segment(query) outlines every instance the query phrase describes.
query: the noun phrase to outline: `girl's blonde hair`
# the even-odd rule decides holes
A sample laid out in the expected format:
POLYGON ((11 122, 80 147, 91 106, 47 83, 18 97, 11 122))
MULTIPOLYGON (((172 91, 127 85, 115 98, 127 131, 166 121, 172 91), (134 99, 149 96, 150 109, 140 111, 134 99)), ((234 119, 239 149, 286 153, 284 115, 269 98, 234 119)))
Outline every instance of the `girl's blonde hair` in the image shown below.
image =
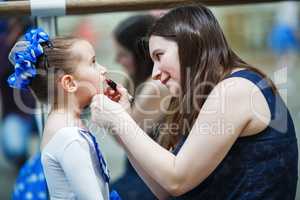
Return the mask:
POLYGON ((58 37, 50 41, 51 45, 42 45, 44 52, 38 59, 36 66, 37 71, 37 75, 34 77, 29 85, 29 87, 38 101, 45 104, 49 103, 50 98, 56 99, 57 93, 56 86, 56 82, 59 74, 71 74, 75 71, 76 67, 75 63, 79 58, 76 57, 72 51, 72 47, 76 42, 82 40, 74 37, 58 37))

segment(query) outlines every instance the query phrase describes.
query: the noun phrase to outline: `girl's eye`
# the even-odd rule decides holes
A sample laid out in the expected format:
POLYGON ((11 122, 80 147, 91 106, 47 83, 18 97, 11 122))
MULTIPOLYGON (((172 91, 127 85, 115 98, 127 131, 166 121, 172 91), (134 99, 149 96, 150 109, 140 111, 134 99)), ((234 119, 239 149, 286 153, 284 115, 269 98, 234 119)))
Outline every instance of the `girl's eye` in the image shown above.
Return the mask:
POLYGON ((92 63, 93 67, 96 67, 97 65, 97 64, 96 60, 93 60, 92 63))

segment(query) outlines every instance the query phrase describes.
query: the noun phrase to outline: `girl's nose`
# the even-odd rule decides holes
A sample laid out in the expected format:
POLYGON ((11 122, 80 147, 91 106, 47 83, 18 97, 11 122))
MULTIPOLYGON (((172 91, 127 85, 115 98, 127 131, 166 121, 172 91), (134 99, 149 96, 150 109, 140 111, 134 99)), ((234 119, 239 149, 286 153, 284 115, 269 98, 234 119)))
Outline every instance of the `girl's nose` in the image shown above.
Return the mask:
POLYGON ((103 66, 99 65, 100 69, 101 76, 102 75, 106 75, 107 73, 107 69, 103 66))

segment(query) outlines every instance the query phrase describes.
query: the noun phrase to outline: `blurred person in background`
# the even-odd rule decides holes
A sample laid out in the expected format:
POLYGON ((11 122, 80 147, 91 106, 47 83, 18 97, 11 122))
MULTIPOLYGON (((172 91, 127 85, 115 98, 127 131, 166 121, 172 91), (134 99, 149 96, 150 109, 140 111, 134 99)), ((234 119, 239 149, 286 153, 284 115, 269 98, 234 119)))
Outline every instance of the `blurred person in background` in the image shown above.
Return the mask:
POLYGON ((268 46, 278 58, 277 65, 277 69, 281 69, 285 67, 291 68, 295 67, 296 63, 296 52, 300 52, 300 42, 299 33, 300 29, 299 12, 299 7, 297 2, 284 2, 280 4, 282 4, 275 14, 275 18, 273 26, 268 36, 268 46))
MULTIPOLYGON (((151 76, 153 67, 153 63, 151 59, 145 59, 145 56, 149 56, 147 52, 143 49, 143 39, 147 34, 148 30, 152 25, 156 19, 151 15, 134 15, 120 22, 113 32, 116 52, 116 62, 122 66, 129 77, 126 84, 128 89, 133 89, 135 100, 132 105, 132 110, 131 115, 143 130, 149 134, 154 139, 154 135, 152 135, 152 131, 153 125, 163 117, 161 111, 159 110, 160 106, 167 107, 168 102, 166 100, 165 105, 160 103, 163 97, 167 97, 168 93, 167 89, 161 86, 158 82, 151 79, 151 76)), ((124 200, 144 199, 145 200, 156 199, 155 197, 135 171, 128 160, 126 161, 125 171, 122 177, 115 181, 112 185, 120 194, 124 200)))
MULTIPOLYGON (((37 132, 37 127, 35 121, 34 115, 29 113, 25 113, 17 104, 14 98, 14 90, 7 85, 7 78, 12 72, 13 68, 8 60, 9 52, 13 45, 19 38, 33 23, 31 19, 22 17, 24 18, 17 18, 1 19, 0 22, 0 73, 1 81, 0 86, 2 106, 2 122, 0 136, 1 146, 4 156, 11 162, 18 167, 21 167, 28 158, 29 144, 30 135, 37 132)), ((21 96, 22 102, 28 107, 34 109, 35 107, 35 102, 31 94, 27 92, 21 91, 21 96)))
MULTIPOLYGON (((276 74, 277 79, 275 82, 282 87, 284 85, 288 89, 285 97, 287 102, 291 109, 292 114, 297 117, 296 118, 298 122, 300 119, 300 107, 298 99, 298 90, 299 80, 298 76, 299 72, 299 65, 298 63, 300 51, 300 3, 291 1, 289 2, 281 2, 275 11, 274 19, 272 27, 268 35, 267 41, 268 46, 273 54, 275 58, 276 64, 276 74)), ((295 123, 296 129, 300 129, 299 123, 295 123)))
MULTIPOLYGON (((33 26, 33 21, 29 18, 21 17, 23 18, 12 18, 0 20, 0 62, 1 88, 2 114, 2 122, 0 134, 1 149, 6 159, 15 165, 19 170, 15 183, 13 187, 13 191, 10 195, 12 200, 29 199, 36 200, 43 199, 47 199, 48 193, 40 158, 40 153, 36 152, 29 160, 30 148, 30 140, 34 134, 38 133, 38 129, 35 118, 35 115, 31 113, 27 113, 18 106, 17 101, 14 97, 14 89, 8 86, 7 79, 14 70, 14 68, 8 59, 10 51, 14 45, 27 29, 33 26)), ((33 110, 36 108, 35 101, 30 92, 26 91, 19 91, 21 95, 22 103, 33 110)), ((11 190, 5 192, 11 193, 11 190)))

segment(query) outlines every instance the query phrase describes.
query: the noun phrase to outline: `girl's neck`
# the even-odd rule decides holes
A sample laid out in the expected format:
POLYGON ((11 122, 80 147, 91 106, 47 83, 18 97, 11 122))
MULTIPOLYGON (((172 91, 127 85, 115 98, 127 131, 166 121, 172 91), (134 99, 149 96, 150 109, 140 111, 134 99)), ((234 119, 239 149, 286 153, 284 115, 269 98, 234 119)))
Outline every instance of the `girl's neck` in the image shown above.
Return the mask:
POLYGON ((49 113, 48 118, 51 118, 59 120, 66 126, 76 126, 81 127, 83 126, 82 121, 80 118, 81 110, 79 106, 73 105, 53 105, 49 113))
POLYGON ((81 108, 77 100, 74 96, 67 96, 65 97, 59 101, 55 102, 57 103, 52 104, 51 108, 51 112, 53 112, 63 114, 67 114, 76 118, 80 118, 80 114, 82 109, 81 108))
POLYGON ((50 114, 53 113, 59 114, 66 115, 70 116, 74 118, 80 118, 81 109, 73 107, 53 107, 52 109, 51 107, 50 114))

